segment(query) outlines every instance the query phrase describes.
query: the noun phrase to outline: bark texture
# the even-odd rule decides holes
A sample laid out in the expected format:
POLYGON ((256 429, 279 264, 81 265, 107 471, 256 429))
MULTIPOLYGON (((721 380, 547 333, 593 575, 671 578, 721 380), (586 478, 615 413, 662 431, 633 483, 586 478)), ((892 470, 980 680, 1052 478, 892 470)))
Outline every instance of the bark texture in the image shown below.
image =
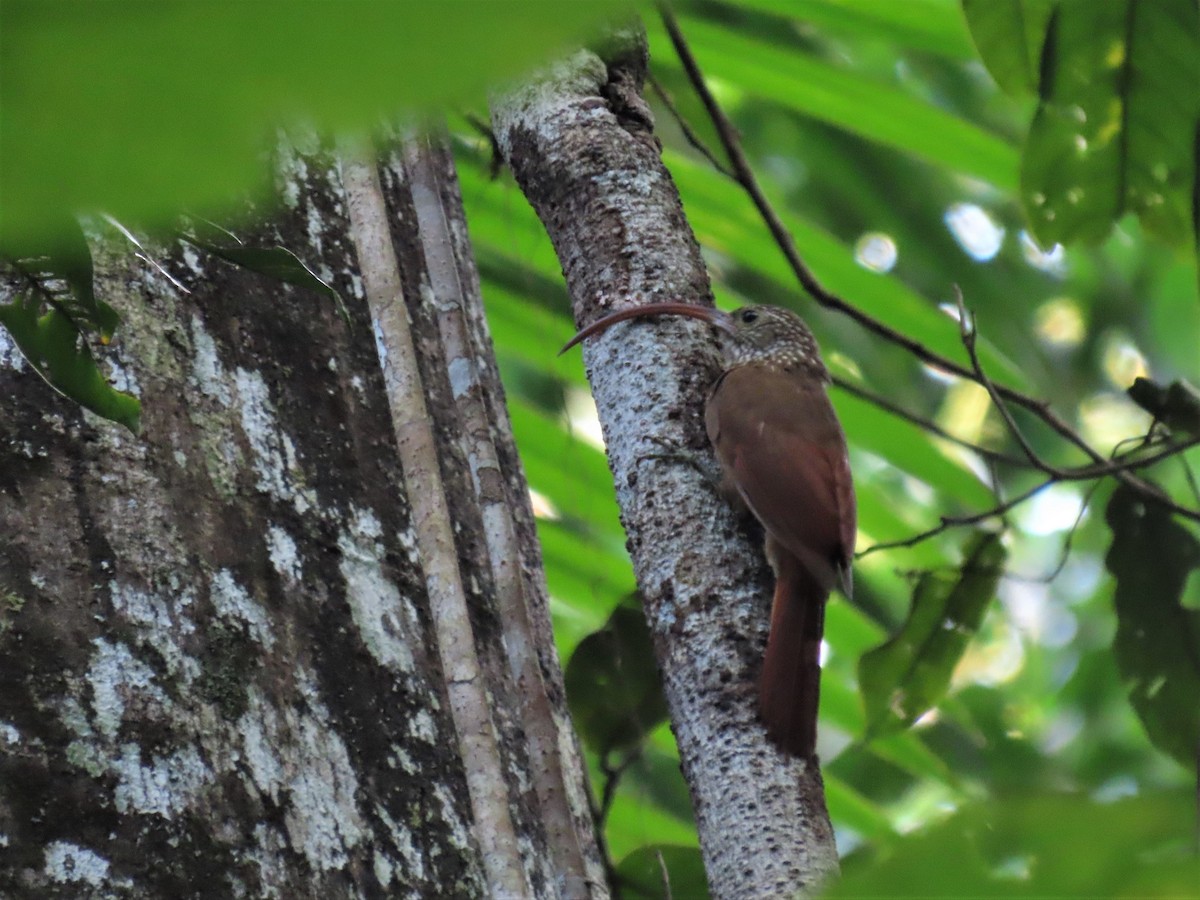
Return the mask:
MULTIPOLYGON (((505 563, 523 573, 529 620, 542 617, 523 478, 516 466, 480 312, 463 312, 475 338, 470 348, 448 358, 437 325, 442 298, 431 289, 408 177, 398 156, 371 170, 386 216, 383 247, 400 282, 392 313, 408 322, 434 470, 422 487, 442 493, 443 538, 434 571, 425 557, 431 524, 408 499, 415 477, 398 447, 399 424, 379 356, 397 339, 377 315, 343 166, 331 149, 315 143, 304 152, 280 154, 281 213, 248 240, 287 247, 307 261, 345 297, 354 324, 347 329, 329 300, 179 246, 160 259, 168 275, 112 248, 97 252, 97 289, 125 318, 106 365, 115 381, 141 396, 143 432, 137 437, 81 411, 45 386, 0 331, 0 773, 0 897, 343 897, 604 896, 577 749, 569 733, 557 732, 556 780, 544 789, 544 760, 528 748, 525 694, 540 690, 550 729, 563 726, 561 675, 544 623, 525 629, 541 683, 530 685, 514 674, 476 487, 485 480, 520 510, 505 563), (466 369, 468 390, 491 415, 473 424, 498 444, 496 467, 473 469, 463 448, 455 382, 466 369), (459 617, 458 654, 442 665, 446 615, 459 617), (480 715, 468 734, 459 713, 464 680, 480 715), (447 614, 447 561, 460 596, 447 614), (489 746, 486 766, 470 748, 489 746), (571 830, 573 854, 558 848, 571 830)), ((441 212, 457 235, 457 264, 470 267, 460 203, 441 212)))
MULTIPOLYGON (((776 752, 757 718, 755 682, 764 649, 771 582, 757 533, 736 516, 692 466, 664 457, 661 441, 701 455, 709 453, 702 420, 703 399, 720 366, 711 337, 698 322, 665 320, 619 325, 585 345, 584 356, 600 415, 630 550, 655 642, 686 780, 691 789, 710 886, 716 898, 781 898, 812 889, 838 865, 819 770, 776 752)), ((640 94, 646 63, 644 42, 634 37, 607 64, 592 52, 578 52, 525 89, 492 104, 497 139, 522 188, 545 225, 563 266, 577 321, 583 325, 612 310, 653 301, 712 301, 707 275, 675 187, 661 160, 650 112, 640 94)))

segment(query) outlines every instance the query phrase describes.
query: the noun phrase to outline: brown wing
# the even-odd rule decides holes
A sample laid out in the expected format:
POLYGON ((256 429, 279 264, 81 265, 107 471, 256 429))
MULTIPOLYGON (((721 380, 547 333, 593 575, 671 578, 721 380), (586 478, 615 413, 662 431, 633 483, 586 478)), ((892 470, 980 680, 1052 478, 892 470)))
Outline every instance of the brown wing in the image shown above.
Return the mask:
POLYGON ((785 549, 791 552, 826 591, 840 579, 846 588, 856 529, 856 510, 844 435, 822 384, 812 378, 788 374, 767 366, 748 365, 729 370, 716 386, 705 409, 708 434, 722 466, 765 529, 785 549))

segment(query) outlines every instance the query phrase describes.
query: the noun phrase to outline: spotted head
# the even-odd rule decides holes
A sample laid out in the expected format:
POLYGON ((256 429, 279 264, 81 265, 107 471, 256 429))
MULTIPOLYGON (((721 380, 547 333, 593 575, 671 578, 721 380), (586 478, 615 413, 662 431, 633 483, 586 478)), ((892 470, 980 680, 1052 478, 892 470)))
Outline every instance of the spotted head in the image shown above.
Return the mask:
POLYGON ((589 337, 601 333, 613 324, 630 319, 658 315, 680 315, 705 320, 722 332, 721 344, 726 366, 730 368, 750 364, 767 365, 791 371, 805 371, 823 380, 829 377, 813 335, 800 317, 789 310, 773 306, 746 306, 729 314, 712 308, 679 303, 654 303, 620 310, 595 322, 578 332, 560 353, 589 337))
POLYGON ((732 367, 750 364, 766 365, 789 370, 805 370, 824 378, 828 377, 815 339, 808 327, 799 316, 787 309, 771 306, 746 306, 726 316, 720 314, 711 321, 723 332, 722 348, 727 366, 732 367))

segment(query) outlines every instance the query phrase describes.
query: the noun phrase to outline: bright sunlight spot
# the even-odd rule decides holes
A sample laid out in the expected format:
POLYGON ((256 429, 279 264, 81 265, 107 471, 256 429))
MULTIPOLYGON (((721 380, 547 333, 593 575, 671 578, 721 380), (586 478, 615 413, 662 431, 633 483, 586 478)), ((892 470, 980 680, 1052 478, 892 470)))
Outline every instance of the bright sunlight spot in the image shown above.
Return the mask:
POLYGON ((1121 390, 1128 388, 1137 377, 1144 377, 1149 374, 1146 360, 1138 348, 1126 336, 1116 333, 1105 335, 1102 362, 1104 370, 1113 386, 1121 390))
POLYGON ((1144 434, 1150 425, 1150 416, 1134 404, 1122 394, 1104 392, 1091 395, 1080 404, 1079 415, 1084 437, 1094 445, 1112 446, 1121 441, 1144 434))
POLYGON ((1079 306, 1075 300, 1067 297, 1058 297, 1050 300, 1040 306, 1035 313, 1035 330, 1042 341, 1053 346, 1068 348, 1075 347, 1083 340, 1086 330, 1084 319, 1079 306))
POLYGON ((987 261, 995 257, 1003 245, 1005 230, 996 224, 986 211, 977 205, 969 203, 958 203, 951 206, 944 215, 944 221, 956 240, 964 250, 976 260, 987 261))
POLYGON ((586 389, 575 386, 567 389, 565 401, 567 422, 574 436, 598 449, 604 450, 604 442, 596 408, 591 393, 586 389))
POLYGON ((529 488, 529 494, 532 510, 535 518, 549 520, 558 520, 560 516, 557 509, 550 499, 532 488, 529 488))
POLYGON ((937 416, 937 423, 959 438, 975 443, 982 437, 991 402, 987 390, 980 385, 966 380, 955 383, 947 392, 942 407, 937 416))
POLYGON ((1047 250, 1042 249, 1027 231, 1023 230, 1019 233, 1019 239, 1022 252, 1027 263, 1035 268, 1056 275, 1065 275, 1065 251, 1061 244, 1055 244, 1047 250))
POLYGON ((1003 617, 996 617, 995 627, 991 631, 991 639, 978 637, 970 643, 955 669, 952 678, 952 690, 971 684, 994 686, 1008 682, 1020 672, 1025 659, 1025 652, 1018 633, 1003 617))
POLYGON ((1041 491, 1019 509, 1022 530, 1031 535, 1045 536, 1067 530, 1073 526, 1079 515, 1082 504, 1082 498, 1074 488, 1065 484, 1055 484, 1041 491))
POLYGON ((898 256, 897 246, 892 238, 885 234, 877 232, 869 232, 862 235, 858 240, 855 246, 855 259, 858 264, 874 272, 885 273, 889 271, 895 266, 898 256))

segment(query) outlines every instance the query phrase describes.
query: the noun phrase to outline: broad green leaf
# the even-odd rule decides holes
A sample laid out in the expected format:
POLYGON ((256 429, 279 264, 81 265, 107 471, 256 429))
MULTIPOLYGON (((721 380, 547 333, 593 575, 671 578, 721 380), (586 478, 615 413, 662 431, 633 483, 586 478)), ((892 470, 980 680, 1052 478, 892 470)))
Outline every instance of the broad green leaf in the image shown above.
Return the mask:
POLYGON ((1072 240, 1097 241, 1106 235, 1114 221, 1127 211, 1137 213, 1148 230, 1177 245, 1190 242, 1195 129, 1200 100, 1200 14, 1194 0, 1158 0, 1149 4, 1128 0, 1109 0, 1101 3, 1063 3, 1052 16, 1043 51, 1039 106, 1031 127, 1022 163, 1021 192, 1025 211, 1039 240, 1045 245, 1072 240))
POLYGON ((1114 537, 1105 562, 1117 581, 1114 599, 1117 616, 1117 629, 1113 644, 1122 678, 1128 683, 1130 699, 1153 744, 1191 770, 1196 766, 1200 733, 1200 611, 1185 608, 1181 601, 1187 579, 1200 565, 1200 544, 1192 533, 1173 520, 1170 513, 1158 505, 1138 498, 1131 489, 1121 485, 1112 495, 1105 517, 1114 537))
POLYGON ((655 844, 641 847, 625 857, 617 867, 616 873, 621 897, 633 900, 670 900, 674 898, 687 898, 691 900, 704 900, 709 896, 701 852, 698 847, 655 844))
MULTIPOLYGON (((875 141, 892 146, 944 167, 983 179, 1003 189, 1017 185, 1018 158, 1012 145, 961 118, 915 98, 896 87, 798 51, 761 41, 699 18, 682 18, 681 28, 692 43, 705 75, 747 94, 764 98, 875 141)), ((663 65, 670 65, 670 45, 653 22, 647 24, 655 48, 663 48, 656 59, 663 65)))
POLYGON ((616 608, 603 628, 582 640, 572 655, 565 674, 565 684, 573 719, 579 733, 588 747, 601 755, 635 746, 667 718, 667 709, 650 635, 640 603, 635 595, 616 608))
POLYGON ((49 384, 65 396, 103 417, 123 425, 135 434, 139 431, 140 404, 137 398, 114 389, 100 372, 86 342, 70 319, 56 308, 39 316, 39 302, 25 295, 8 304, 0 305, 0 323, 6 327, 28 362, 49 384))
POLYGON ((1015 96, 1037 93, 1039 77, 1039 64, 1046 26, 1052 9, 1049 0, 962 0, 962 9, 972 38, 982 60, 995 81, 1005 91, 1015 96))
POLYGON ((863 656, 859 665, 859 682, 867 717, 867 735, 873 737, 902 730, 939 702, 949 685, 953 671, 980 623, 993 596, 1007 556, 998 533, 979 532, 969 542, 959 577, 953 583, 932 573, 923 575, 913 593, 911 614, 899 633, 883 645, 863 656))
POLYGON ((94 333, 105 345, 111 340, 119 321, 118 315, 110 305, 95 298, 92 252, 78 222, 73 216, 63 215, 54 220, 54 232, 42 235, 24 232, 6 236, 0 248, 0 254, 10 259, 17 268, 37 281, 45 300, 70 320, 79 331, 94 333), (61 279, 67 286, 67 292, 49 290, 44 278, 61 279))
POLYGON ((957 14, 956 4, 951 0, 906 0, 900 3, 893 0, 738 0, 738 6, 790 17, 811 28, 860 41, 867 38, 884 40, 898 49, 909 49, 939 54, 955 59, 969 59, 972 55, 972 48, 957 14))
POLYGON ((1042 898, 1055 897, 1193 897, 1200 878, 1200 863, 1188 853, 1195 810, 1185 792, 1168 795, 1145 795, 1105 804, 1073 795, 1036 795, 983 802, 960 810, 939 824, 894 841, 886 858, 859 865, 846 864, 841 880, 830 884, 822 896, 829 898, 896 897, 929 898, 990 897, 1042 898))
POLYGON ((324 294, 332 299, 344 321, 350 325, 349 313, 340 294, 316 274, 290 250, 282 246, 264 247, 254 247, 243 244, 229 233, 224 241, 215 241, 192 234, 183 234, 184 239, 211 254, 243 268, 291 285, 324 294))
POLYGON ((516 77, 544 60, 586 40, 606 19, 629 12, 629 4, 605 2, 555 4, 551 16, 545 2, 449 3, 296 3, 285 0, 94 3, 6 0, 0 7, 0 159, 1 233, 50 231, 60 210, 104 210, 139 226, 169 226, 182 208, 208 213, 267 183, 261 161, 277 127, 300 122, 334 130, 372 128, 381 116, 437 110, 516 77))

